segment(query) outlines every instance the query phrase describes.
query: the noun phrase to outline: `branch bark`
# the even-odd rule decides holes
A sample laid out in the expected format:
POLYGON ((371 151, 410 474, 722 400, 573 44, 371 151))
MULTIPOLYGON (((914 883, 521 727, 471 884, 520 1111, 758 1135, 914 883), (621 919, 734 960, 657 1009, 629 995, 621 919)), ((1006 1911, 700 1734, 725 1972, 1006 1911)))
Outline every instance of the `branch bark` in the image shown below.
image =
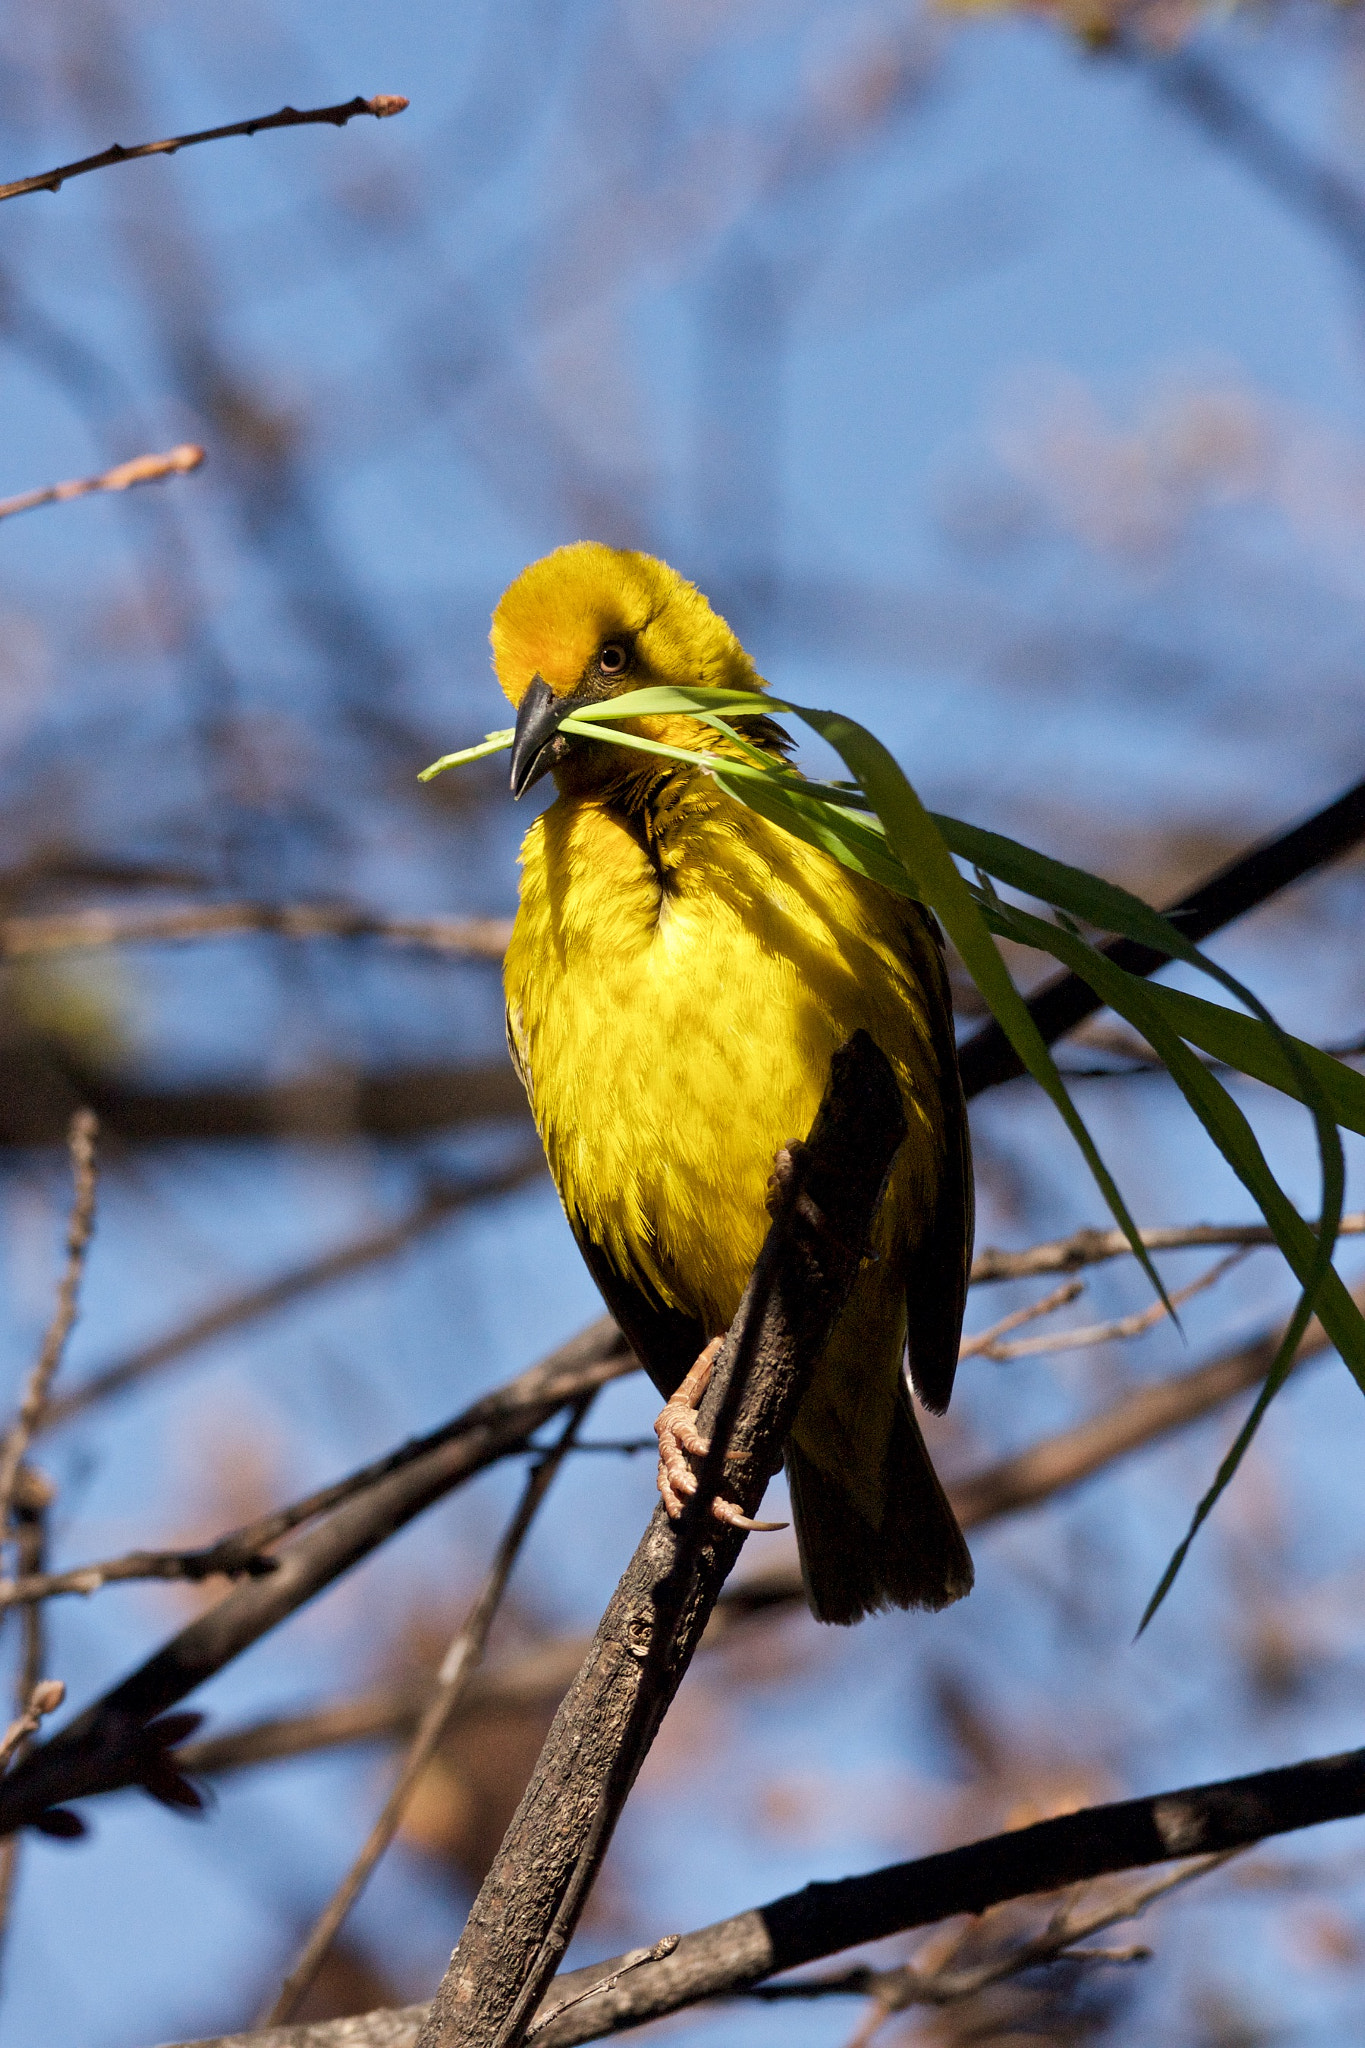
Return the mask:
POLYGON ((558 1712, 525 1795, 476 1901, 419 2039, 423 2048, 517 2048, 568 1944, 632 1783, 676 1692, 743 1541, 743 1532, 717 1523, 708 1508, 724 1476, 724 1490, 750 1517, 756 1512, 816 1359, 853 1282, 885 1178, 906 1129, 899 1093, 883 1054, 860 1032, 834 1058, 828 1091, 808 1141, 778 1170, 773 1223, 716 1366, 699 1423, 712 1442, 696 1497, 676 1524, 659 1505, 611 1601, 578 1676, 558 1712))
POLYGON ((42 190, 57 192, 68 179, 123 162, 155 155, 173 155, 181 148, 219 139, 251 135, 270 129, 324 123, 340 127, 360 114, 383 118, 402 112, 410 102, 399 95, 378 95, 368 99, 358 96, 348 102, 302 111, 286 106, 274 114, 126 148, 118 143, 95 155, 63 165, 49 171, 0 185, 0 201, 42 190))
MULTIPOLYGON (((1282 1332, 1275 1331, 1218 1356, 1197 1369, 1134 1390, 1102 1412, 1023 1451, 949 1483, 947 1490, 962 1527, 972 1529, 1055 1498, 1126 1456, 1219 1409, 1238 1395, 1259 1386, 1276 1354, 1282 1332)), ((178 1749, 176 1761, 186 1773, 208 1775, 358 1742, 399 1740, 412 1733, 429 1695, 426 1687, 410 1684, 294 1715, 277 1717, 202 1738, 178 1749)), ((514 1707, 561 1699, 588 1645, 570 1639, 549 1641, 485 1673, 471 1690, 470 1705, 485 1711, 498 1704, 514 1707)), ((804 1595, 799 1571, 779 1567, 722 1593, 703 1642, 726 1640, 730 1629, 750 1617, 800 1602, 804 1595)), ((1296 1367, 1325 1352, 1328 1340, 1314 1321, 1298 1348, 1296 1367)), ((1353 1297, 1365 1309, 1365 1286, 1353 1297)))
MULTIPOLYGON (((172 909, 142 910, 89 909, 44 915, 14 916, 0 920, 0 957, 15 958, 128 944, 165 944, 259 932, 299 939, 322 937, 349 939, 370 937, 451 957, 501 963, 510 936, 511 920, 491 917, 387 916, 344 904, 275 904, 256 902, 227 902, 172 909)), ((0 517, 61 495, 78 495, 88 490, 119 487, 100 477, 75 485, 63 485, 19 499, 0 502, 0 517)))
MULTIPOLYGON (((940 1853, 831 1883, 818 1883, 684 1936, 670 1957, 634 1970, 610 1991, 564 2008, 615 1966, 611 1959, 556 1978, 536 2040, 546 2048, 569 2048, 658 2019, 704 2000, 733 1996, 778 1973, 859 1945, 1002 1903, 1121 1871, 1232 1851, 1278 1835, 1365 1813, 1365 1749, 1274 1770, 1086 1809, 940 1853)), ((411 2007, 309 2026, 227 2037, 175 2048, 415 2048, 425 2008, 411 2007)))
POLYGON ((244 1581, 24 1761, 0 1785, 0 1834, 37 1824, 60 1802, 139 1784, 165 1794, 168 1744, 189 1732, 181 1715, 164 1726, 155 1720, 430 1505, 490 1462, 525 1444, 530 1435, 561 1408, 637 1366, 614 1323, 604 1317, 547 1359, 472 1406, 430 1440, 430 1447, 394 1468, 393 1459, 383 1460, 371 1485, 339 1506, 319 1527, 281 1550, 273 1573, 244 1581))

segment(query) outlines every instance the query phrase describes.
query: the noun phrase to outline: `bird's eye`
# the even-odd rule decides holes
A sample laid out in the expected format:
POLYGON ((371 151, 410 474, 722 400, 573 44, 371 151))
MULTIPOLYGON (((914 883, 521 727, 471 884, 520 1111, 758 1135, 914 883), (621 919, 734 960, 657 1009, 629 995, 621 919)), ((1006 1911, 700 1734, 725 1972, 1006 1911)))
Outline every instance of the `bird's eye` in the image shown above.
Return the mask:
POLYGON ((628 663, 628 650, 621 641, 609 641, 601 647, 598 657, 598 666, 601 673, 608 676, 618 675, 624 672, 628 663))

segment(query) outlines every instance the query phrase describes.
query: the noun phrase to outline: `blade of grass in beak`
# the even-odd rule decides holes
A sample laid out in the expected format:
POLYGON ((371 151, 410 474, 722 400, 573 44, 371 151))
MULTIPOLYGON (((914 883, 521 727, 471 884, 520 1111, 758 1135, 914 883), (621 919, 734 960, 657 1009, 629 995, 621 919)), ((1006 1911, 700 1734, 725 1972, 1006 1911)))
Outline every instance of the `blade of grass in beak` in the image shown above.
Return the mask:
POLYGON ((451 768, 510 748, 514 735, 512 727, 488 734, 482 742, 442 757, 420 772, 417 779, 426 782, 451 768))

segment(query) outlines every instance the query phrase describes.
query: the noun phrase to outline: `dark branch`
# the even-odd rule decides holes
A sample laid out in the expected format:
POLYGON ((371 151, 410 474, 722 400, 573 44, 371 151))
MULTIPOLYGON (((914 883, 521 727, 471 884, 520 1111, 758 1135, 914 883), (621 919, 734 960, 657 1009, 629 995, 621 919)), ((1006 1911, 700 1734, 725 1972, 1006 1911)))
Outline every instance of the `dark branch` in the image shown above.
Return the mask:
POLYGON ((57 192, 66 180, 113 165, 155 155, 172 155, 183 147, 276 129, 323 123, 341 127, 360 114, 383 118, 402 112, 409 103, 405 97, 394 95, 379 95, 369 99, 358 96, 348 102, 322 108, 300 111, 287 106, 273 114, 131 147, 116 144, 98 154, 60 166, 47 172, 0 185, 0 201, 42 190, 57 192))
POLYGON ((43 1821, 54 1804, 141 1783, 159 1796, 173 1797, 184 1776, 167 1766, 167 1747, 188 1733, 197 1716, 161 1715, 367 1555, 417 1514, 495 1460, 525 1446, 528 1437, 561 1408, 636 1366, 613 1322, 605 1317, 550 1357, 465 1411, 416 1455, 394 1454, 371 1471, 388 1471, 338 1507, 319 1527, 281 1549, 269 1576, 246 1579, 15 1769, 0 1786, 0 1834, 43 1821))
MULTIPOLYGON (((1238 858, 1165 911, 1186 938, 1198 942, 1365 839, 1365 784, 1364 780, 1308 820, 1238 858)), ((1102 1000, 1078 975, 1069 974, 1051 982, 1029 1000, 1028 1007, 1046 1043, 1054 1043, 1103 1006, 1102 1000)), ((961 1046, 959 1059, 965 1093, 971 1097, 1024 1073, 1023 1066, 1000 1025, 991 1021, 961 1046)), ((1111 941, 1101 950, 1131 973, 1146 977, 1165 964, 1167 956, 1128 938, 1111 941)))
MULTIPOLYGON (((802 1891, 684 1937, 671 1958, 633 1973, 612 1991, 566 2013, 541 2035, 546 2048, 564 2048, 652 2020, 704 1999, 729 1996, 774 1974, 860 1944, 1017 1898, 1122 1871, 1242 1848, 1272 1836, 1365 1812, 1365 1750, 1263 1773, 1087 1809, 960 1848, 842 1881, 810 1884, 802 1891)), ((609 1962, 563 1976, 553 1988, 550 2007, 612 1967, 609 1962)))
MULTIPOLYGON (((559 1976, 545 2002, 542 2048, 568 2048, 643 2024, 706 2000, 734 1996, 775 1975, 862 1944, 1003 1903, 1122 1871, 1228 1852, 1275 1836, 1365 1813, 1365 1749, 1262 1773, 1082 1810, 949 1851, 803 1890, 683 1936, 672 1955, 624 1976, 614 1989, 555 2014, 613 1968, 611 1960, 559 1976)), ((178 2048, 413 2048, 424 2016, 420 2007, 361 2015, 348 2020, 187 2045, 178 2048)))
MULTIPOLYGON (((961 1524, 971 1530, 1057 1497, 1131 1454, 1200 1419, 1261 1384, 1277 1352, 1281 1333, 1276 1331, 1215 1358, 1195 1370, 1135 1390, 1092 1418, 950 1484, 947 1489, 961 1524)), ((277 1717, 187 1743, 176 1759, 187 1773, 209 1775, 352 1743, 401 1740, 412 1733, 429 1692, 415 1682, 294 1715, 277 1717)), ((546 1642, 482 1675, 471 1691, 469 1708, 485 1712, 559 1701, 581 1662, 587 1645, 577 1638, 546 1642)), ((717 1603, 703 1641, 705 1647, 728 1639, 732 1628, 750 1618, 802 1602, 805 1593, 798 1570, 779 1567, 727 1589, 717 1603)), ((1304 1364, 1328 1348, 1319 1324, 1313 1323, 1300 1346, 1296 1363, 1304 1364)), ((1365 1307, 1365 1288, 1355 1296, 1365 1307)))

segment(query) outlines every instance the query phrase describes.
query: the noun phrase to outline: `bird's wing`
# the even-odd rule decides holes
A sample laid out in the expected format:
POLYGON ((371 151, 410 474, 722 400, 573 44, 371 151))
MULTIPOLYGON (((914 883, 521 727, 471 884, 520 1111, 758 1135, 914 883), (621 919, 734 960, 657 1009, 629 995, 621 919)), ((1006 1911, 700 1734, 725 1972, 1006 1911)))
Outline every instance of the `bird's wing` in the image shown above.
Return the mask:
POLYGON ((708 1335, 699 1320, 658 1302, 644 1286, 622 1274, 573 1213, 567 1216, 580 1251, 607 1306, 658 1391, 667 1399, 680 1383, 707 1342, 708 1335))
POLYGON ((914 945, 930 1022, 934 1055, 939 1071, 943 1119, 943 1161, 932 1212, 918 1241, 908 1250, 905 1261, 909 1370, 914 1391, 929 1409, 940 1414, 947 1408, 954 1382, 972 1254, 974 1226, 974 1197, 969 1128, 958 1068, 950 990, 937 921, 916 906, 914 945))

